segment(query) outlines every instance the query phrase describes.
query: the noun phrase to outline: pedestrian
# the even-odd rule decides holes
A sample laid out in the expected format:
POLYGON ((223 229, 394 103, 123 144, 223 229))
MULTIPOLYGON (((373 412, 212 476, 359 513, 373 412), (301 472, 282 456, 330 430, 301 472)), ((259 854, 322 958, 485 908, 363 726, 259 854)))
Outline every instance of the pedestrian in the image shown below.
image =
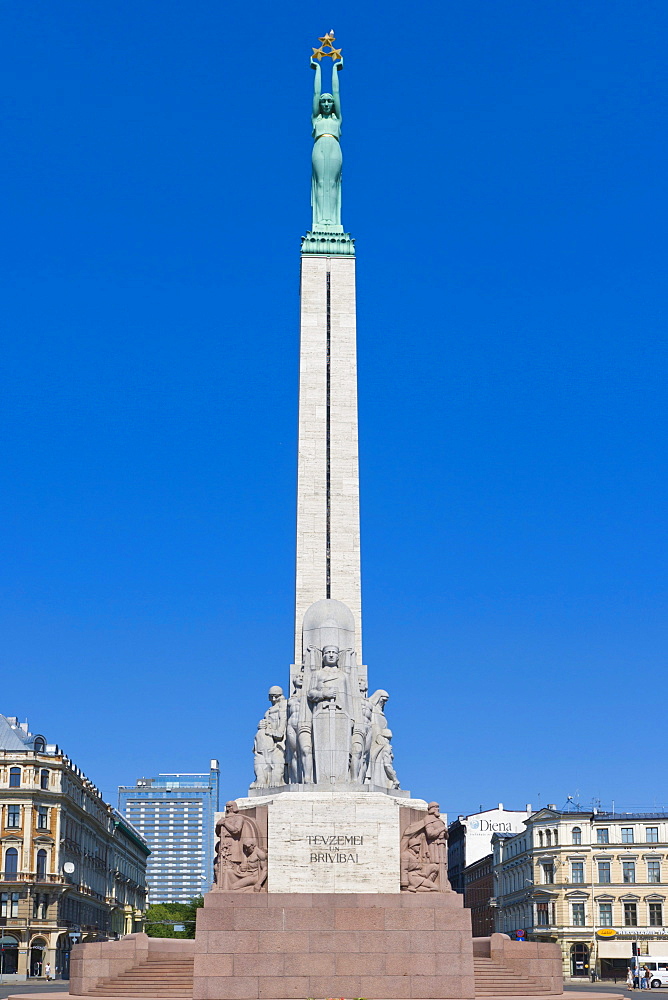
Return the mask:
POLYGON ((651 975, 650 971, 647 965, 645 965, 642 970, 642 980, 643 984, 642 988, 646 989, 650 989, 650 985, 651 975))
POLYGON ((47 981, 51 980, 51 966, 49 962, 47 962, 45 966, 45 976, 47 980, 47 981))
POLYGON ((635 989, 635 986, 633 972, 630 966, 627 971, 627 975, 626 984, 628 989, 635 989))

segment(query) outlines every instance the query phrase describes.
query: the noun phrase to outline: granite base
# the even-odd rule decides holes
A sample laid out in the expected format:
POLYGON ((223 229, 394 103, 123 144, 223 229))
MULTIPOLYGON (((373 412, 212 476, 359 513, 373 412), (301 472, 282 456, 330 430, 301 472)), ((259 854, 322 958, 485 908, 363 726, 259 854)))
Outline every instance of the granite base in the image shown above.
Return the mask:
POLYGON ((194 1000, 301 1000, 308 997, 369 997, 378 1000, 474 1000, 475 991, 470 911, 463 908, 462 897, 454 892, 337 894, 311 893, 254 894, 213 891, 206 895, 204 908, 197 913, 193 992, 194 1000))

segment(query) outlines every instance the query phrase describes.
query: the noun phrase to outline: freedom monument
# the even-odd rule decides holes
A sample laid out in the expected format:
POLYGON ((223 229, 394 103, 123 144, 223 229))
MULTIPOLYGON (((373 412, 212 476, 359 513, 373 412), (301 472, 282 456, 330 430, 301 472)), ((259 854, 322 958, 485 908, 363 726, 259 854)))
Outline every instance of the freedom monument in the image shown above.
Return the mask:
MULTIPOLYGON (((198 912, 195 941, 163 940, 134 934, 115 943, 76 946, 72 959, 72 995, 192 996, 202 1000, 248 1000, 319 997, 415 998, 472 998, 487 994, 476 981, 470 914, 447 880, 446 825, 437 803, 413 798, 400 785, 393 754, 387 690, 370 686, 362 652, 354 240, 342 226, 342 107, 339 84, 343 60, 331 31, 313 52, 311 228, 302 239, 295 628, 294 658, 285 687, 273 685, 253 739, 253 779, 246 795, 230 801, 216 823, 215 885, 198 912), (331 93, 322 91, 322 61, 332 57, 331 93), (170 980, 174 963, 182 971, 170 980)), ((476 962, 495 963, 516 987, 502 992, 541 995, 562 993, 560 952, 556 946, 512 942, 503 934, 476 942, 476 962)))
POLYGON ((400 785, 393 761, 392 732, 385 714, 389 693, 381 688, 371 692, 361 654, 362 622, 361 601, 354 241, 342 226, 342 110, 339 81, 343 60, 330 32, 313 52, 311 228, 302 239, 295 622, 295 649, 286 692, 279 685, 269 688, 269 706, 259 722, 254 741, 254 778, 247 797, 229 804, 217 824, 216 886, 229 892, 310 893, 450 893, 446 872, 446 826, 437 804, 413 799, 400 785), (322 90, 322 59, 332 57, 332 93, 322 90))

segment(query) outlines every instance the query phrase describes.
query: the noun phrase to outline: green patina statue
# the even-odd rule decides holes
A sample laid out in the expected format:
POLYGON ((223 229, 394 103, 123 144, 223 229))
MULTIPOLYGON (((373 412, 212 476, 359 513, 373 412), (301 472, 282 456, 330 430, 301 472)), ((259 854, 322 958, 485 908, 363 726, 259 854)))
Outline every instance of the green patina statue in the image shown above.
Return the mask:
POLYGON ((338 49, 324 54, 321 50, 315 50, 310 64, 315 71, 315 77, 312 116, 312 133, 313 137, 311 201, 313 217, 312 230, 318 232, 344 233, 341 223, 341 189, 342 155, 340 145, 340 137, 342 120, 339 90, 338 74, 344 64, 338 49), (321 93, 321 55, 333 55, 335 51, 339 57, 332 65, 332 93, 321 93))

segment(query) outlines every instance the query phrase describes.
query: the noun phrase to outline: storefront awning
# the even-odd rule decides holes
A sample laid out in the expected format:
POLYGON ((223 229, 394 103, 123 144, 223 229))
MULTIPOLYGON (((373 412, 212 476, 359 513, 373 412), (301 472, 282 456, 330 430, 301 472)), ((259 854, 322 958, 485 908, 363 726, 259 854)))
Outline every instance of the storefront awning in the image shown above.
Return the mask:
POLYGON ((632 943, 630 940, 626 941, 614 941, 598 940, 598 954, 599 958, 628 958, 632 957, 632 943))

